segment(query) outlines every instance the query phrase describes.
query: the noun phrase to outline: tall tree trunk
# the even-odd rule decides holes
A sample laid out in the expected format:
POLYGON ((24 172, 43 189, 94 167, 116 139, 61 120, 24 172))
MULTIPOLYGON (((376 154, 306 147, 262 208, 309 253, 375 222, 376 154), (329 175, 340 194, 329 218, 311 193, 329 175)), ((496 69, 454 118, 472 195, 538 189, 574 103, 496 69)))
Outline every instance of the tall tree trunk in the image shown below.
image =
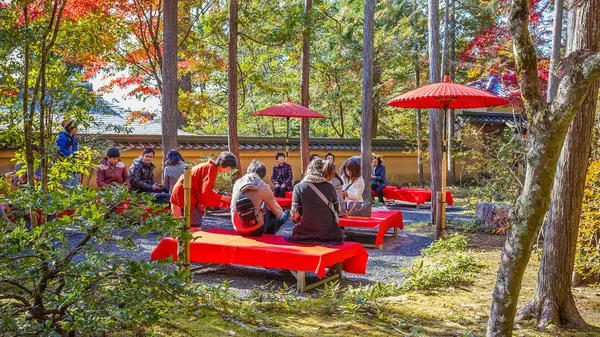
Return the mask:
POLYGON ((373 90, 372 96, 373 94, 372 105, 372 129, 371 133, 373 139, 377 137, 377 133, 379 114, 379 109, 380 105, 379 101, 380 97, 380 90, 376 89, 380 86, 381 76, 381 70, 374 59, 373 70, 373 90))
POLYGON ((563 16, 564 8, 563 0, 554 0, 554 11, 553 34, 549 76, 547 94, 547 102, 551 102, 555 96, 558 86, 558 67, 560 60, 562 36, 563 16))
POLYGON ((233 153, 238 160, 238 164, 240 163, 238 133, 237 127, 238 101, 237 76, 237 58, 238 20, 238 4, 237 0, 230 0, 229 25, 228 67, 228 150, 233 153))
MULTIPOLYGON (((513 0, 510 8, 508 24, 512 38, 524 107, 530 122, 529 137, 531 148, 527 156, 527 172, 522 192, 511 211, 509 221, 511 225, 502 254, 494 291, 487 332, 487 337, 512 336, 514 320, 524 272, 530 257, 532 248, 536 235, 542 224, 550 202, 550 197, 560 151, 572 120, 581 107, 585 97, 581 92, 586 92, 600 76, 600 54, 580 49, 570 54, 562 63, 561 77, 556 97, 551 104, 547 104, 540 94, 540 86, 537 74, 537 55, 529 34, 529 13, 527 0, 513 0)), ((584 31, 579 31, 579 24, 573 36, 590 36, 584 31)))
POLYGON ((440 78, 444 78, 444 76, 449 74, 448 67, 448 45, 449 35, 448 31, 449 27, 449 0, 444 0, 444 19, 443 24, 444 28, 442 41, 443 41, 441 56, 441 74, 440 78))
MULTIPOLYGON (((447 127, 447 134, 448 138, 447 147, 447 184, 451 185, 455 185, 455 168, 454 147, 453 149, 455 134, 455 110, 451 109, 448 114, 447 127)), ((449 3, 449 44, 450 44, 448 53, 449 53, 448 71, 452 80, 455 81, 455 30, 456 18, 454 8, 455 4, 455 0, 447 0, 449 3)))
POLYGON ((364 200, 371 200, 372 196, 371 191, 371 171, 372 151, 373 95, 373 71, 374 39, 374 18, 375 4, 376 0, 364 0, 364 7, 363 49, 363 68, 362 91, 362 117, 361 140, 361 163, 362 173, 365 183, 365 188, 363 192, 363 196, 364 200))
MULTIPOLYGON (((415 88, 418 88, 420 85, 420 70, 419 49, 417 35, 416 33, 418 28, 418 11, 417 0, 413 0, 413 44, 415 75, 415 88)), ((422 125, 422 120, 421 109, 416 109, 416 121, 417 155, 417 174, 418 186, 424 186, 423 175, 422 145, 421 138, 422 125)))
MULTIPOLYGON (((23 94, 23 105, 24 127, 25 154, 26 158, 27 172, 27 177, 33 177, 35 172, 34 165, 34 156, 32 148, 34 110, 28 110, 29 91, 30 60, 31 56, 29 40, 28 36, 25 37, 24 58, 24 71, 23 94)), ((28 29, 29 21, 28 5, 27 1, 23 7, 25 29, 28 29)), ((32 189, 35 185, 35 179, 28 178, 28 184, 32 189)), ((37 225, 37 217, 31 217, 32 224, 35 228, 37 225)), ((30 214, 35 214, 33 209, 29 207, 30 214)))
MULTIPOLYGON (((442 143, 442 136, 443 112, 438 109, 429 109, 429 130, 430 140, 429 144, 432 199, 432 204, 431 221, 440 229, 442 225, 442 221, 439 201, 437 197, 437 192, 441 192, 442 176, 442 153, 441 149, 442 143)), ((428 0, 428 27, 429 37, 428 41, 429 55, 429 84, 440 82, 440 58, 439 25, 439 0, 428 0)))
MULTIPOLYGON (((556 325, 567 324, 585 326, 585 322, 578 311, 571 290, 573 272, 586 174, 590 152, 598 92, 598 82, 596 81, 589 87, 584 101, 569 129, 563 145, 553 186, 548 219, 544 227, 544 243, 535 296, 531 301, 519 314, 521 318, 537 319, 539 328, 544 328, 550 324, 556 325)), ((600 0, 590 0, 570 9, 574 11, 575 37, 567 51, 567 55, 572 51, 584 48, 599 52, 600 12, 600 0)), ((560 40, 561 25, 555 25, 554 39, 560 40)), ((553 55, 556 59, 558 63, 558 55, 553 55)), ((550 101, 555 97, 549 96, 550 101)), ((559 6, 558 0, 555 6, 559 6)))
POLYGON ((178 24, 177 20, 178 14, 178 0, 165 0, 163 8, 163 37, 164 41, 162 63, 162 154, 163 152, 162 161, 164 167, 168 151, 174 149, 178 149, 178 142, 177 135, 180 118, 179 119, 178 100, 178 73, 177 69, 178 59, 178 24))
MULTIPOLYGON (((310 26, 311 24, 310 15, 312 7, 312 0, 305 0, 305 19, 303 31, 302 50, 302 67, 301 90, 301 101, 302 105, 308 108, 310 103, 309 92, 309 76, 310 54, 310 26)), ((310 160, 309 135, 309 119, 302 117, 301 122, 300 147, 302 176, 306 174, 306 169, 310 160)))

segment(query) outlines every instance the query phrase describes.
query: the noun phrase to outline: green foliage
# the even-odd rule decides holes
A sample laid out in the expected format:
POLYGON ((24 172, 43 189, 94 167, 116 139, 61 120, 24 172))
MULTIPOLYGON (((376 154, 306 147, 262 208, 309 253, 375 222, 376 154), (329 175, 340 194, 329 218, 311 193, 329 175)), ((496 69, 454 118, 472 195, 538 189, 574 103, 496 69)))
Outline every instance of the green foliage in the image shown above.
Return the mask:
POLYGON ((437 288, 458 286, 471 284, 473 281, 474 273, 481 269, 482 265, 477 262, 472 255, 462 252, 454 252, 452 253, 446 253, 433 256, 429 264, 425 264, 423 259, 418 263, 413 264, 412 269, 404 268, 408 275, 403 284, 404 289, 409 290, 431 290, 437 288))
POLYGON ((597 279, 600 274, 600 176, 600 161, 595 161, 588 167, 588 171, 586 179, 586 186, 583 198, 576 257, 575 266, 576 271, 585 278, 597 279))
POLYGON ((437 240, 432 243, 430 247, 423 249, 421 252, 423 256, 431 255, 442 252, 453 252, 464 251, 468 249, 470 242, 470 240, 466 235, 458 234, 453 234, 441 239, 437 240))
POLYGON ((51 219, 30 231, 26 230, 21 220, 15 228, 12 224, 2 223, 0 241, 0 301, 4 303, 0 308, 2 330, 21 334, 44 335, 53 332, 63 334, 72 330, 86 334, 134 329, 140 324, 157 321, 168 309, 172 302, 191 294, 185 282, 188 275, 161 267, 161 263, 126 258, 124 254, 115 254, 106 246, 111 245, 117 250, 132 252, 138 248, 133 239, 140 235, 163 235, 174 231, 179 225, 170 215, 157 213, 162 206, 153 204, 147 195, 132 195, 123 189, 112 189, 96 191, 79 187, 66 194, 62 191, 46 191, 26 188, 17 190, 11 202, 16 206, 15 215, 27 213, 28 209, 39 210, 44 214, 55 214, 70 209, 74 214, 51 219), (127 218, 114 212, 117 207, 124 203, 129 203, 127 218), (125 221, 136 217, 137 223, 125 221))
POLYGON ((474 208, 478 202, 512 202, 519 194, 522 188, 525 176, 524 166, 528 145, 513 129, 507 127, 498 131, 487 133, 483 139, 481 131, 472 126, 463 126, 461 133, 463 141, 468 142, 456 156, 468 162, 467 172, 475 175, 474 179, 465 186, 469 187, 468 206, 474 208))

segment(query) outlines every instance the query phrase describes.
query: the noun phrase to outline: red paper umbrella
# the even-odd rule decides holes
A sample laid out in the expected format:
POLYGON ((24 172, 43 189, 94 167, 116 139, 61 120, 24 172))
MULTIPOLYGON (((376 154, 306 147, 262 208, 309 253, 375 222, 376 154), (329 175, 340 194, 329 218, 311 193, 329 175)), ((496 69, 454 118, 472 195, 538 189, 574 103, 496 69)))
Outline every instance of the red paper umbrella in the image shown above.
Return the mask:
POLYGON ((318 113, 303 106, 297 104, 291 103, 289 97, 286 102, 263 109, 252 114, 252 116, 260 116, 283 117, 287 118, 286 146, 286 158, 288 155, 288 149, 287 145, 289 142, 289 128, 290 130, 289 119, 292 118, 325 118, 324 116, 318 113))
POLYGON ((324 116, 303 106, 297 104, 291 103, 288 98, 287 102, 269 107, 265 109, 256 112, 251 115, 254 116, 265 116, 295 118, 325 118, 324 116))
POLYGON ((446 75, 443 82, 431 84, 405 93, 387 102, 389 106, 408 108, 429 108, 450 109, 473 108, 496 106, 508 104, 509 101, 490 92, 451 82, 449 76, 446 75))

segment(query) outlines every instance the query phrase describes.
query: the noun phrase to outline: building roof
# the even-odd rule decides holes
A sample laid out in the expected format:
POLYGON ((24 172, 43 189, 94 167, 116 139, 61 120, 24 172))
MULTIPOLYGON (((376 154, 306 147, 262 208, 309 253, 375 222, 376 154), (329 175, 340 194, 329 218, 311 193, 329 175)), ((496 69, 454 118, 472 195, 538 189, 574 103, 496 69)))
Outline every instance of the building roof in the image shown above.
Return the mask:
MULTIPOLYGON (((228 146, 227 136, 211 136, 189 135, 189 136, 178 136, 179 149, 184 150, 227 150, 228 146)), ((137 135, 107 135, 103 137, 114 141, 117 148, 124 149, 141 149, 145 147, 162 148, 161 140, 161 136, 137 135)), ((361 151, 360 139, 311 138, 309 147, 311 151, 340 151, 344 150, 353 151, 361 151)), ((286 142, 286 138, 275 138, 239 137, 239 146, 240 150, 265 150, 280 151, 285 149, 286 142)), ((410 151, 414 150, 414 146, 408 142, 401 140, 377 139, 373 139, 373 151, 410 151)), ((288 149, 292 151, 299 149, 299 139, 290 139, 288 145, 288 149)))
POLYGON ((513 113, 486 112, 464 110, 459 112, 457 116, 458 118, 471 123, 490 124, 502 124, 510 126, 513 126, 519 123, 526 127, 527 123, 527 118, 520 113, 511 114, 513 113))
MULTIPOLYGON (((130 115, 132 111, 123 108, 111 102, 99 98, 97 108, 90 111, 95 118, 97 125, 81 131, 84 133, 110 135, 115 135, 124 133, 138 135, 162 135, 162 128, 160 118, 154 118, 144 124, 137 121, 129 121, 125 118, 130 115)), ((179 129, 178 135, 193 135, 179 129)))

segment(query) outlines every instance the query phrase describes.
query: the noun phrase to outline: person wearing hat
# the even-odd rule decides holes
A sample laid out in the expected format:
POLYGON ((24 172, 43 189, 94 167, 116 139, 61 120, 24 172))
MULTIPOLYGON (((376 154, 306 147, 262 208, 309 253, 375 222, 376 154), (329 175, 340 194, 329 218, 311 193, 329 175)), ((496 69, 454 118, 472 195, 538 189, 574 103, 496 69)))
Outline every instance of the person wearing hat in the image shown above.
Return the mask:
MULTIPOLYGON (((62 123, 64 130, 59 133, 56 141, 55 146, 58 147, 57 156, 64 158, 77 158, 78 145, 75 136, 78 132, 78 127, 74 119, 62 123)), ((73 173, 68 179, 61 184, 66 187, 73 187, 79 184, 80 180, 78 173, 73 173)))
POLYGON ((78 151, 78 145, 75 136, 78 132, 78 127, 75 121, 73 119, 66 121, 62 124, 65 131, 62 131, 58 134, 56 144, 55 144, 58 148, 58 155, 62 157, 76 157, 76 153, 74 153, 78 151))

